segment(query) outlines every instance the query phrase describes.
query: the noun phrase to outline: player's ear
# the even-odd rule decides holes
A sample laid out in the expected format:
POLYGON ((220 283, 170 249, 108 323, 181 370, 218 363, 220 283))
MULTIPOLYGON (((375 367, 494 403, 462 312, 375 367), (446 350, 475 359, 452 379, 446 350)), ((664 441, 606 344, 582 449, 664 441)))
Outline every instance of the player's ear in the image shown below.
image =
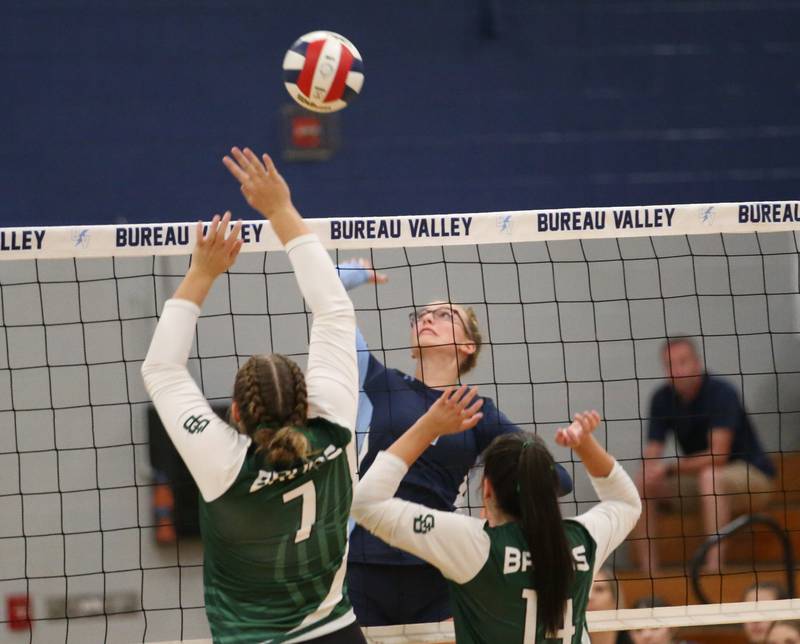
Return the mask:
POLYGON ((491 483, 488 478, 484 477, 482 480, 482 491, 484 506, 486 506, 488 499, 493 499, 494 495, 494 491, 491 483))
POLYGON ((458 343, 458 349, 462 354, 465 358, 475 353, 477 349, 476 344, 473 342, 468 341, 464 343, 458 343))
POLYGON ((240 412, 238 404, 236 401, 232 401, 230 409, 230 417, 232 421, 238 425, 240 424, 241 420, 240 412))

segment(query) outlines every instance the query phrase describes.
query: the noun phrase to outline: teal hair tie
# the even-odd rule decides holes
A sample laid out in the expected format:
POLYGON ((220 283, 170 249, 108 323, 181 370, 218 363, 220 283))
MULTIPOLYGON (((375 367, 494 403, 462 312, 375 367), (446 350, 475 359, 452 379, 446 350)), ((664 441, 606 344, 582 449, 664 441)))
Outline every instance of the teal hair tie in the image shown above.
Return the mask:
MULTIPOLYGON (((522 447, 520 453, 519 458, 521 458, 524 451, 534 444, 534 439, 527 439, 522 443, 522 447)), ((554 462, 551 462, 548 467, 548 468, 551 473, 555 473, 556 471, 554 462)), ((516 485, 516 490, 519 495, 521 491, 520 489, 519 478, 516 485)))

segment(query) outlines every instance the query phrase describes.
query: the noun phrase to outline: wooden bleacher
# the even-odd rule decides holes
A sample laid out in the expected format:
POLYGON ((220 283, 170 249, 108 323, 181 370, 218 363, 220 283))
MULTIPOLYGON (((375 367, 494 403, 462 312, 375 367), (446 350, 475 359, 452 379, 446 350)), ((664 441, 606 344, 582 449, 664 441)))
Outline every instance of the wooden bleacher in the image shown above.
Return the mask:
MULTIPOLYGON (((778 473, 776 480, 778 489, 771 498, 770 506, 761 512, 773 518, 788 531, 795 552, 800 552, 800 452, 787 452, 776 456, 775 460, 778 473)), ((698 512, 690 514, 664 513, 658 519, 657 545, 660 561, 664 567, 679 567, 689 560, 693 554, 706 538, 701 516, 698 512)), ((728 540, 727 561, 731 564, 773 563, 782 560, 782 550, 778 541, 768 529, 760 526, 755 526, 750 530, 744 530, 728 540)))
MULTIPOLYGON (((660 560, 665 567, 678 566, 690 560, 695 551, 707 538, 699 514, 684 515, 678 514, 666 514, 659 517, 657 545, 660 560)), ((783 554, 782 545, 768 528, 757 525, 749 529, 743 530, 727 540, 728 545, 727 560, 730 564, 755 562, 770 563, 781 561, 783 554)), ((773 518, 788 531, 795 552, 800 552, 800 504, 785 504, 781 501, 772 501, 771 506, 760 513, 773 518)))
MULTIPOLYGON (((672 605, 698 604, 699 600, 693 592, 688 573, 680 568, 665 568, 658 578, 647 578, 639 571, 617 571, 616 575, 627 604, 631 606, 639 599, 656 595, 672 605)), ((732 602, 741 601, 745 589, 754 583, 771 581, 786 585, 786 575, 777 563, 769 567, 754 571, 752 566, 739 565, 726 567, 722 575, 704 575, 700 578, 702 590, 712 602, 732 602)), ((795 587, 800 589, 800 570, 795 569, 795 587)))
MULTIPOLYGON (((688 562, 697 548, 706 539, 700 515, 665 514, 659 517, 658 534, 658 550, 663 567, 660 577, 652 579, 636 570, 615 572, 626 603, 629 607, 642 598, 658 596, 671 605, 698 604, 699 600, 694 593, 689 577, 688 562)), ((730 602, 741 601, 745 589, 756 582, 774 581, 786 586, 786 577, 782 565, 782 549, 776 537, 764 527, 756 526, 749 530, 745 530, 728 540, 727 562, 721 575, 705 575, 701 577, 701 587, 711 602, 730 602)), ((800 452, 788 452, 776 456, 778 489, 764 513, 772 517, 788 531, 795 555, 795 587, 800 590, 800 571, 797 567, 797 560, 800 555, 800 452)), ((745 640, 739 625, 681 629, 681 638, 707 644, 744 644, 745 640)))

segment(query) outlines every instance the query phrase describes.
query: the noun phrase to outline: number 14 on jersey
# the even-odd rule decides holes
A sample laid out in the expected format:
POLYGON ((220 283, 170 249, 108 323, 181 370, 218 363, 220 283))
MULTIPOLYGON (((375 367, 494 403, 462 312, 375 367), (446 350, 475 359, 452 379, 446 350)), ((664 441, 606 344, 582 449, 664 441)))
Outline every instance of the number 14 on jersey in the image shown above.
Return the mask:
MULTIPOLYGON (((526 607, 525 622, 523 644, 536 644, 537 616, 537 594, 535 590, 531 589, 523 589, 522 596, 526 603, 526 607)), ((557 639, 567 644, 571 644, 576 629, 573 623, 573 604, 572 599, 568 599, 566 603, 566 608, 564 616, 563 628, 559 629, 554 635, 548 635, 546 639, 557 639)))

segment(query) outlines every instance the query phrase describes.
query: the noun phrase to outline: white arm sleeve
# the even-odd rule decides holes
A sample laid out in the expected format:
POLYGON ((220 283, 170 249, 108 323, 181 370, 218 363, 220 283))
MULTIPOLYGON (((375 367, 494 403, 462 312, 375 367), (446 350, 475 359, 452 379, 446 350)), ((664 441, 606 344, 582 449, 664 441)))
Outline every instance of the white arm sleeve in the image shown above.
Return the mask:
POLYGON ((490 538, 483 528, 485 522, 472 517, 440 511, 393 497, 408 468, 401 459, 387 452, 380 452, 372 465, 355 489, 351 512, 355 521, 390 545, 406 551, 428 562, 438 568, 445 577, 462 584, 475 577, 487 561, 490 550, 490 538))
POLYGON ((188 358, 200 309, 193 303, 186 300, 169 299, 165 304, 142 369, 144 383, 165 428, 192 475, 204 499, 210 502, 225 492, 235 480, 242 466, 250 441, 216 416, 186 368, 188 358))
POLYGON ((636 524, 641 513, 641 500, 632 479, 616 461, 608 477, 602 478, 589 477, 601 502, 587 512, 574 518, 586 528, 597 544, 595 563, 595 573, 600 569, 612 551, 621 544, 636 524))
POLYGON ((285 246, 300 289, 313 315, 313 321, 310 335, 308 365, 306 374, 309 408, 309 417, 322 417, 350 430, 354 431, 358 404, 359 379, 355 345, 356 320, 353 305, 342 284, 332 261, 316 235, 308 234, 293 239, 285 246))

